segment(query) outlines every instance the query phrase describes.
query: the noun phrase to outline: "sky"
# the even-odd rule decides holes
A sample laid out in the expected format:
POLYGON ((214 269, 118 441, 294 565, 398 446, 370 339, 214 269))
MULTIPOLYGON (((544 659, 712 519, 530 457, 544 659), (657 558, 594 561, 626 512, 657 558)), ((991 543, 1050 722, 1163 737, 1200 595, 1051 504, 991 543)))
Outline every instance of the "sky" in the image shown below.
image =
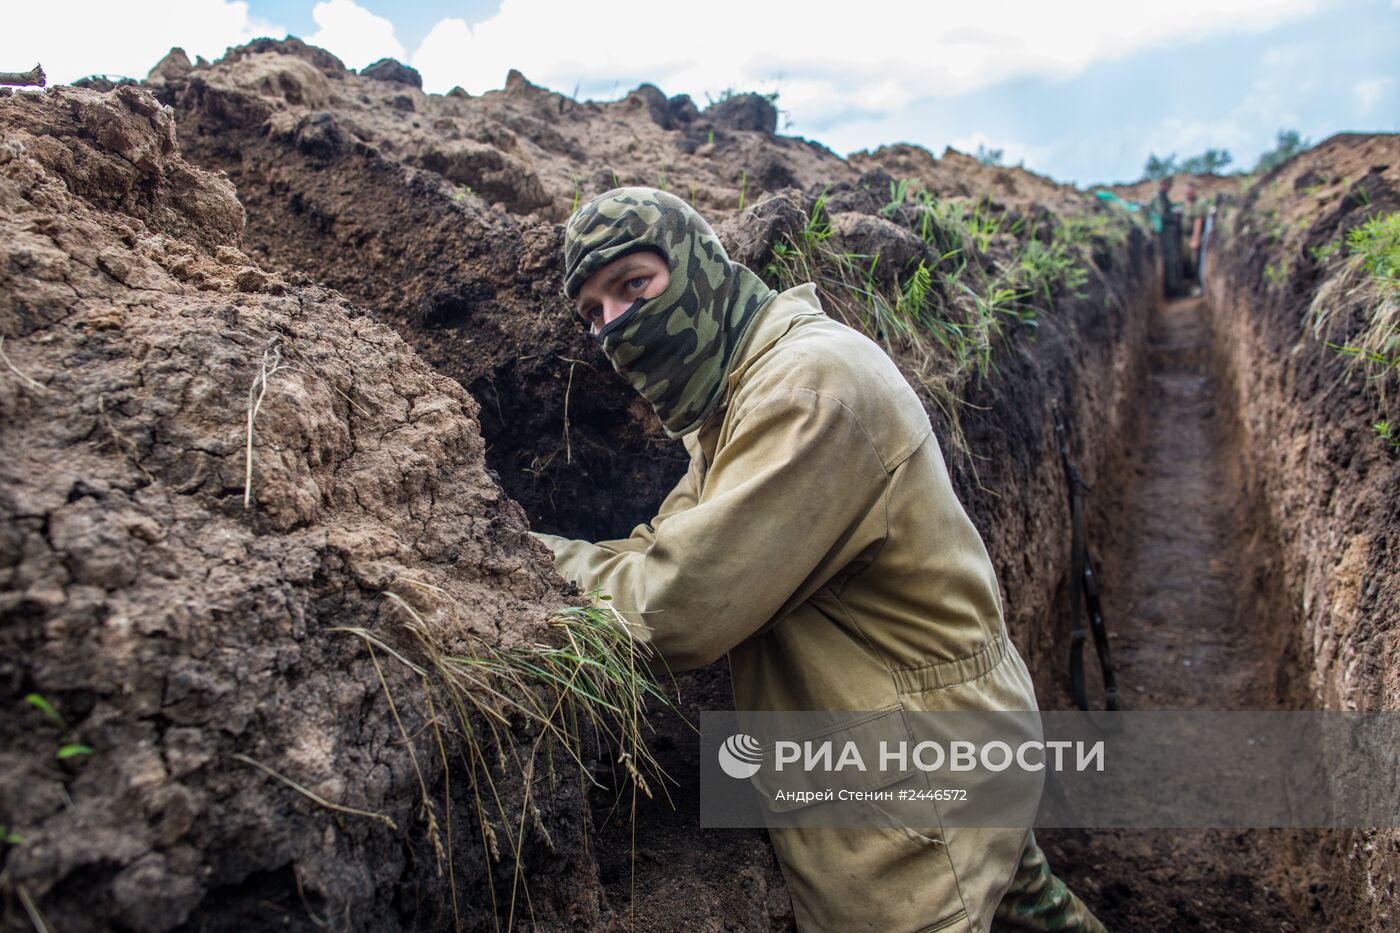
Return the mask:
POLYGON ((1342 130, 1400 132, 1400 0, 1175 0, 1170 4, 1025 0, 864 0, 860 3, 711 0, 690 6, 646 0, 418 0, 69 0, 60 18, 47 5, 9 3, 0 37, 0 70, 23 70, 39 60, 55 83, 98 72, 142 77, 173 45, 212 59, 253 37, 295 35, 332 51, 353 69, 390 56, 417 67, 428 91, 443 92, 458 84, 474 94, 501 87, 510 67, 552 90, 597 100, 615 99, 645 81, 670 94, 689 93, 701 106, 727 90, 777 93, 781 132, 805 136, 844 154, 893 142, 913 142, 939 153, 944 147, 1001 149, 1006 160, 1081 185, 1138 178, 1149 153, 1186 157, 1210 148, 1229 149, 1237 167, 1250 168, 1284 127, 1317 141, 1342 130))

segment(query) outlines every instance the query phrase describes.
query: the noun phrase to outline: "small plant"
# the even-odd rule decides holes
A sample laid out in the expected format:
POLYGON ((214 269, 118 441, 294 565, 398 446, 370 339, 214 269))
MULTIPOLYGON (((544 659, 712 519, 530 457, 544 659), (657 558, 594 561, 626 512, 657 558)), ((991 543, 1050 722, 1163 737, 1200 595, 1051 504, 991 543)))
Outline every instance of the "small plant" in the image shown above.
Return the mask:
POLYGON ((709 128, 707 136, 707 144, 713 147, 714 143, 714 132, 713 128, 709 128))
POLYGON ((745 169, 741 171, 741 188, 738 205, 738 210, 743 210, 745 205, 747 180, 747 171, 745 169))
POLYGON ((892 216, 905 203, 911 179, 906 178, 898 181, 890 180, 890 200, 881 210, 881 215, 888 218, 892 216))
POLYGON ((1120 212, 1115 214, 1095 213, 1070 216, 1064 223, 1063 236, 1069 243, 1080 246, 1091 246, 1098 240, 1108 247, 1117 248, 1126 244, 1131 223, 1127 215, 1120 212))
POLYGON ((1342 246, 1342 241, 1338 239, 1325 244, 1313 246, 1309 248, 1309 253, 1313 260, 1319 264, 1324 263, 1341 250, 1342 246))
POLYGON ((23 838, 10 827, 0 825, 0 844, 11 845, 19 845, 23 843, 23 838))
POLYGON ((1391 451, 1400 451, 1400 429, 1394 428, 1388 420, 1382 420, 1375 423, 1373 427, 1378 436, 1387 446, 1391 451))
POLYGON ((668 191, 667 169, 666 164, 662 163, 659 173, 658 182, 658 187, 660 191, 668 191))
POLYGON ((1016 284, 1030 293, 1040 293, 1047 303, 1053 301, 1053 292, 1061 287, 1076 297, 1080 297, 1080 290, 1087 281, 1088 273, 1076 257, 1070 254, 1064 241, 1060 239, 1053 240, 1049 247, 1034 237, 1028 239, 1017 261, 1012 278, 1016 284))
POLYGON ((924 261, 920 260, 915 270, 909 277, 897 298, 896 310, 911 320, 917 320, 922 314, 933 289, 932 273, 924 261))
POLYGON ((36 693, 29 693, 24 700, 37 709, 60 730, 60 745, 56 753, 56 757, 63 760, 81 756, 87 756, 93 754, 93 748, 75 740, 65 719, 47 699, 36 693))
POLYGON ((453 200, 459 203, 465 201, 467 197, 474 196, 474 191, 470 186, 464 183, 459 183, 451 194, 453 200))
POLYGON ((979 142, 974 157, 979 163, 990 166, 999 167, 1004 164, 1004 149, 1000 148, 990 148, 979 142))
POLYGON ((580 187, 577 175, 573 175, 572 178, 574 190, 573 194, 573 198, 570 210, 570 216, 577 212, 581 195, 580 187))

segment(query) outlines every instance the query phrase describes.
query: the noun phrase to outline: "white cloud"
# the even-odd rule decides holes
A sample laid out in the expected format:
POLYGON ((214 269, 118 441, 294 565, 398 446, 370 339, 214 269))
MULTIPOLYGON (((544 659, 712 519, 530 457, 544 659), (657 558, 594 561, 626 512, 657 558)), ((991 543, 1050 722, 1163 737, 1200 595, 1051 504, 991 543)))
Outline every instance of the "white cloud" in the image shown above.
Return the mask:
POLYGON ((1008 165, 1029 164, 1033 166, 1036 162, 1038 156, 1043 155, 1043 150, 1017 141, 999 139, 995 141, 981 131, 974 131, 968 135, 954 139, 948 145, 957 150, 969 155, 976 155, 980 147, 989 151, 1002 150, 1001 164, 1008 165))
POLYGON ((1129 55, 1147 48, 1238 30, 1262 30, 1318 7, 1320 0, 1181 0, 1168 6, 1095 0, 1076 4, 1073 10, 1042 0, 986 0, 980 3, 865 0, 856 15, 849 4, 820 0, 803 5, 797 15, 788 4, 732 0, 708 0, 703 11, 646 0, 613 0, 603 17, 595 5, 569 0, 504 0, 496 16, 472 25, 459 18, 439 21, 413 54, 411 63, 423 74, 425 89, 442 92, 457 84, 475 93, 500 87, 509 68, 518 68, 531 80, 565 92, 581 85, 586 91, 649 80, 669 94, 688 93, 700 101, 729 89, 779 89, 779 105, 790 113, 798 130, 810 133, 855 116, 894 113, 918 98, 963 93, 1017 77, 1070 77, 1096 61, 1129 55))
POLYGON ((326 49, 339 57, 349 67, 359 69, 381 58, 391 57, 405 62, 408 53, 396 37, 393 22, 378 16, 351 0, 326 0, 315 4, 311 15, 319 30, 307 38, 306 42, 326 49))
POLYGON ((0 70, 25 70, 37 61, 43 66, 51 83, 69 83, 88 74, 107 73, 142 78, 174 46, 182 46, 193 60, 197 54, 212 58, 220 56, 230 47, 260 36, 285 34, 284 28, 250 16, 247 3, 224 0, 77 0, 57 7, 42 3, 7 3, 0 35, 0 70))
MULTIPOLYGON (((1394 82, 1394 78, 1382 76, 1370 78, 1356 82, 1352 87, 1352 92, 1356 99, 1359 111, 1364 115, 1368 115, 1376 110, 1377 106, 1385 96, 1394 82)), ((1395 1, 1400 4, 1400 0, 1395 1)))

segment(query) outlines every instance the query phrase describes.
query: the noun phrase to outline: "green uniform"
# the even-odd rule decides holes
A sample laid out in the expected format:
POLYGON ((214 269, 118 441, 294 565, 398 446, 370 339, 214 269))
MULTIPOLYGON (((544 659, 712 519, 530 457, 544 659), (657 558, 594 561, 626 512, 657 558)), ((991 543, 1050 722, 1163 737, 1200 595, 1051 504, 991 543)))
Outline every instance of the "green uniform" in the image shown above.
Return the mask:
MULTIPOLYGON (((697 346, 728 357, 713 392, 692 371, 678 400, 669 390, 652 394, 664 424, 681 425, 676 411, 709 410, 682 433, 691 467, 652 520, 620 540, 591 543, 544 535, 562 576, 603 591, 672 670, 697 669, 727 654, 737 710, 1035 710, 1031 678, 1005 630, 999 588, 985 546, 955 495, 926 411, 900 372, 876 343, 825 315, 810 283, 774 296, 747 270, 730 262, 708 226, 681 200, 647 189, 625 189, 600 198, 619 226, 634 209, 651 221, 628 227, 644 246, 663 242, 676 296, 695 293, 675 279, 702 275, 713 294, 733 296, 734 303, 702 311, 664 296, 630 308, 620 328, 645 344, 659 334, 687 348, 678 358, 692 368, 697 346), (704 322, 741 323, 739 339, 686 336, 698 313, 704 322), (739 278, 735 289, 717 288, 725 274, 739 278)), ((802 931, 986 930, 993 923, 1052 922, 1044 929, 1101 928, 1050 873, 1027 830, 951 828, 930 835, 893 829, 787 828, 770 831, 802 931)), ((634 385, 657 385, 667 373, 627 370, 634 361, 661 358, 603 335, 603 351, 634 385)), ((622 236, 599 237, 597 213, 566 232, 566 289, 576 294, 585 261, 567 251, 579 230, 617 246, 622 236)))

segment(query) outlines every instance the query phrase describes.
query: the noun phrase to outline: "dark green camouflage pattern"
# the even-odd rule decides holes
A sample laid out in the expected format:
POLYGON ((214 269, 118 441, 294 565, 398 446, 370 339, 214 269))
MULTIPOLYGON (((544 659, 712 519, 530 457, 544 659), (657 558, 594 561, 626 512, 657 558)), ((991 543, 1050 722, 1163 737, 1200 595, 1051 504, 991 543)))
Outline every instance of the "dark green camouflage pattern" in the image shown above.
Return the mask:
POLYGON ((1011 884, 996 909, 991 929, 996 931, 1080 931, 1084 933, 1106 933, 1105 928, 1078 897, 1050 870, 1048 863, 1032 834, 1027 842, 1011 884))
POLYGON ((683 200, 654 188, 619 188, 595 197, 574 214, 565 229, 565 296, 572 302, 587 278, 611 260, 642 249, 654 249, 667 260, 671 279, 662 294, 638 303, 594 335, 615 369, 652 405, 669 436, 676 438, 699 428, 720 402, 734 352, 755 315, 776 293, 748 268, 731 260, 707 222, 683 200))

